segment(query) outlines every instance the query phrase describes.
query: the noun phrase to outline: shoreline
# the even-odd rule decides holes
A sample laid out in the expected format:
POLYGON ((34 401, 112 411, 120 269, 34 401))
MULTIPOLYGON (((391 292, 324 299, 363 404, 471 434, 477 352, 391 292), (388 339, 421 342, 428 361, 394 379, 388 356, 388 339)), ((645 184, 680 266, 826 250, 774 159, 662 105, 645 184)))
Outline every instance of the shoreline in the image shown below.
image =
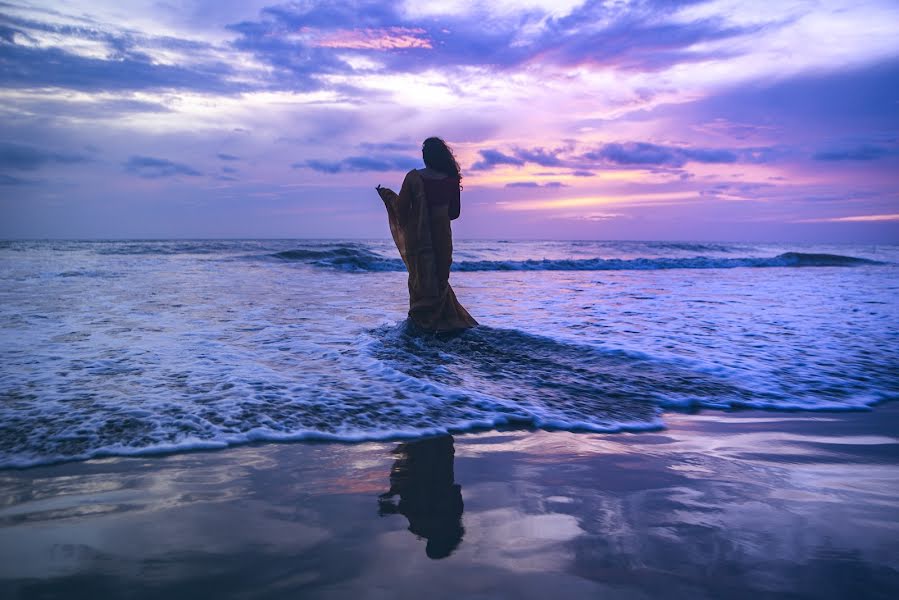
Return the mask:
POLYGON ((800 408, 796 407, 764 408, 739 404, 726 408, 703 406, 678 407, 674 406, 662 407, 656 421, 644 423, 621 423, 606 429, 602 428, 554 426, 550 424, 535 425, 523 420, 512 420, 497 424, 474 424, 467 427, 412 433, 403 432, 369 436, 362 434, 355 438, 321 432, 305 432, 274 437, 231 441, 225 440, 191 440, 187 446, 164 445, 116 451, 103 449, 93 453, 56 459, 36 459, 18 463, 0 464, 0 480, 4 472, 29 470, 95 461, 122 459, 163 458, 179 454, 212 453, 247 447, 302 444, 317 445, 399 444, 413 442, 441 436, 455 437, 496 433, 569 433, 577 435, 592 434, 637 434, 663 432, 669 430, 666 415, 689 416, 704 414, 739 415, 744 413, 783 414, 831 415, 869 413, 894 403, 899 411, 899 399, 889 398, 873 401, 869 404, 838 408, 826 405, 819 408, 800 408))
POLYGON ((886 402, 864 412, 734 411, 663 412, 667 429, 635 433, 597 433, 509 429, 427 438, 441 442, 264 443, 164 455, 106 458, 0 471, 0 592, 5 597, 195 597, 199 594, 259 598, 300 595, 304 598, 462 596, 525 598, 546 596, 682 597, 887 598, 899 593, 899 509, 895 491, 899 476, 899 403, 886 402))

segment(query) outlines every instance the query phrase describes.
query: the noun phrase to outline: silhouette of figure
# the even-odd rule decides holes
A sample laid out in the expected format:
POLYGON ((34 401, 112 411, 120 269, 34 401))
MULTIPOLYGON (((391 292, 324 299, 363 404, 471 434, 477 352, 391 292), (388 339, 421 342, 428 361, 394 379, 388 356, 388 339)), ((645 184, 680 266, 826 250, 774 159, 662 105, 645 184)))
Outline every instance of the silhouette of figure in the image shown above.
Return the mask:
POLYGON ((452 261, 452 235, 450 222, 460 216, 461 172, 452 151, 442 139, 432 136, 423 142, 422 151, 425 168, 409 171, 405 177, 399 194, 379 185, 376 188, 386 206, 391 233, 409 274, 408 283, 410 298, 409 319, 422 329, 431 332, 444 332, 462 330, 476 326, 477 322, 458 301, 448 280, 452 261))
POLYGON ((438 559, 448 557, 461 543, 464 532, 461 522, 464 507, 461 492, 461 485, 454 483, 454 441, 452 436, 447 435, 413 442, 400 444, 394 451, 397 456, 390 473, 390 490, 379 497, 379 515, 403 514, 409 521, 409 531, 427 540, 426 553, 429 558, 438 559), (396 502, 392 499, 398 495, 400 500, 396 502))

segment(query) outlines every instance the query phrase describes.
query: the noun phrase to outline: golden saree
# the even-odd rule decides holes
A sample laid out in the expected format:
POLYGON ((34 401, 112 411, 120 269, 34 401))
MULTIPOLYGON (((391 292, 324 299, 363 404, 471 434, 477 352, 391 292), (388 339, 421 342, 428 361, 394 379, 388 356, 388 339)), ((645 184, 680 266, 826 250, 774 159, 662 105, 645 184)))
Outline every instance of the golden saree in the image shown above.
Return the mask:
MULTIPOLYGON (((450 221, 458 215, 458 195, 455 204, 456 212, 452 215, 450 205, 444 202, 435 202, 434 192, 429 200, 427 186, 422 175, 414 169, 406 175, 399 195, 387 188, 379 187, 378 192, 386 206, 391 234, 408 272, 408 286, 410 298, 409 318, 422 329, 434 332, 452 331, 474 327, 478 324, 458 301, 448 280, 452 258, 452 239, 450 221)), ((455 184, 458 191, 458 179, 451 179, 455 184)))

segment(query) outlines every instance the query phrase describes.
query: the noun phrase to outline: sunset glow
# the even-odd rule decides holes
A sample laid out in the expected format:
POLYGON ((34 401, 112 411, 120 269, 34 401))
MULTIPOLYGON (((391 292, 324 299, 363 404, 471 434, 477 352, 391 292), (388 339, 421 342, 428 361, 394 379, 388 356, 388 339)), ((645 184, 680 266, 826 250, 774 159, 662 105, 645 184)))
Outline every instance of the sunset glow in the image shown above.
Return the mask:
POLYGON ((423 138, 438 134, 454 146, 464 172, 463 217, 456 226, 459 237, 643 239, 649 238, 850 241, 899 241, 899 5, 888 0, 802 2, 765 6, 731 1, 521 2, 394 2, 217 3, 200 0, 177 4, 67 1, 20 2, 5 6, 0 21, 2 237, 383 237, 387 235, 374 185, 399 186, 405 171, 421 166, 419 147, 423 138))

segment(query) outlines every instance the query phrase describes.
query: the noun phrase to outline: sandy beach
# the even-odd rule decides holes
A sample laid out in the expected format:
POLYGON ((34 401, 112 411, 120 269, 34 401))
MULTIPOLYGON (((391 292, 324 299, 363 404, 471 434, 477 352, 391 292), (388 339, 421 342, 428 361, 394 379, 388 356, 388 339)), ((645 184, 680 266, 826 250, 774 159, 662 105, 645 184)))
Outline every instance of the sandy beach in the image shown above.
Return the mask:
POLYGON ((0 596, 7 598, 350 598, 585 598, 892 598, 899 592, 899 404, 886 403, 869 412, 807 413, 747 411, 664 414, 668 429, 656 432, 604 434, 519 430, 470 433, 412 443, 307 443, 267 444, 164 456, 98 459, 0 473, 0 596))

